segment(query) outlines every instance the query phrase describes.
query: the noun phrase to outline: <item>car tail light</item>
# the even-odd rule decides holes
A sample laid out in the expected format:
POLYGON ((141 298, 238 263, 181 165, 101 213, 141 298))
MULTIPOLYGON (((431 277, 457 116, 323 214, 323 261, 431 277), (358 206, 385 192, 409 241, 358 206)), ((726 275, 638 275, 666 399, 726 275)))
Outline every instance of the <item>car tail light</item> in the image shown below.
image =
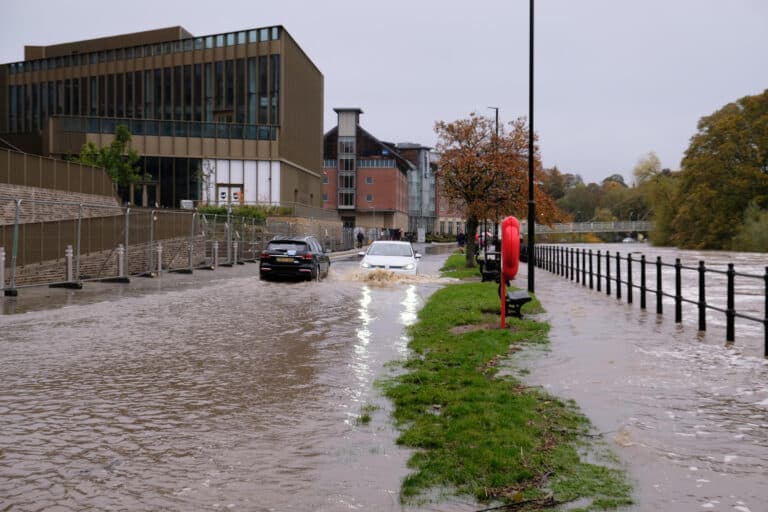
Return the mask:
POLYGON ((263 259, 267 259, 271 256, 270 255, 269 253, 265 251, 266 252, 262 252, 260 256, 260 259, 265 260, 263 259))
POLYGON ((301 257, 305 260, 312 260, 313 258, 313 254, 311 253, 306 253, 301 257))

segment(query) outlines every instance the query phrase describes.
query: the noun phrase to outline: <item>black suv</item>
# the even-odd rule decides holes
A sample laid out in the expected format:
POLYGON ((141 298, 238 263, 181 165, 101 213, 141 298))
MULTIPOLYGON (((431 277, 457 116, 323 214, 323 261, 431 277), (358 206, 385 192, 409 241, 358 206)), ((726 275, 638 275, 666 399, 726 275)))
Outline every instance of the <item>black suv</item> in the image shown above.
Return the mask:
POLYGON ((269 241, 267 246, 260 256, 260 278, 264 280, 281 278, 286 279, 301 279, 312 280, 327 276, 330 265, 330 259, 320 243, 314 236, 299 236, 295 237, 276 237, 269 241))

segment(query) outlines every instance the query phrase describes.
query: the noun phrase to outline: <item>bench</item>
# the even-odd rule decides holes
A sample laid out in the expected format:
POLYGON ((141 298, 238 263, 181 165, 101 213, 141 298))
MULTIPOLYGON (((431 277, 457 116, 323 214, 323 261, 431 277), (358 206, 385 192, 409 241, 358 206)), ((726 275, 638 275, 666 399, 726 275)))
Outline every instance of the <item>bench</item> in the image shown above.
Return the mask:
POLYGON ((532 300, 527 291, 522 290, 512 291, 506 293, 506 310, 508 314, 513 315, 519 318, 522 318, 521 307, 532 300))

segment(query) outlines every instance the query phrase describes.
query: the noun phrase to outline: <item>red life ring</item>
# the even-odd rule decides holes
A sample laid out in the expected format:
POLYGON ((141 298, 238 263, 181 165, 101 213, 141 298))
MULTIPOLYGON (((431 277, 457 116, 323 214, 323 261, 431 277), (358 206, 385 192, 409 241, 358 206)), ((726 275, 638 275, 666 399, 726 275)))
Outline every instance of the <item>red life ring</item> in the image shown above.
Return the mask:
POLYGON ((502 222, 502 272, 504 280, 507 281, 514 279, 519 269, 520 245, 520 225, 518 219, 512 216, 508 216, 502 222))

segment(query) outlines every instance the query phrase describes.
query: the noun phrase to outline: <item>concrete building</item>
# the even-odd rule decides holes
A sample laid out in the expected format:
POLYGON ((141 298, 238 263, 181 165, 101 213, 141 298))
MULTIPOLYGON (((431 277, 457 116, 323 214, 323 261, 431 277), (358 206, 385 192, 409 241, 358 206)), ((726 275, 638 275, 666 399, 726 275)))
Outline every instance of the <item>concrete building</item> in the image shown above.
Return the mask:
POLYGON ((323 104, 323 75, 283 27, 276 26, 196 37, 179 26, 48 46, 25 46, 23 61, 0 65, 0 137, 28 153, 58 157, 77 154, 86 141, 102 147, 112 142, 117 125, 126 124, 132 133, 131 147, 141 155, 142 170, 150 178, 122 194, 134 204, 179 207, 184 200, 217 204, 241 203, 322 206, 323 104))
POLYGON ((324 157, 323 201, 324 208, 337 210, 346 227, 383 230, 388 234, 408 232, 409 227, 409 173, 416 170, 416 166, 400 154, 394 144, 380 141, 361 127, 358 121, 362 110, 355 108, 337 108, 338 124, 324 135, 324 157))

